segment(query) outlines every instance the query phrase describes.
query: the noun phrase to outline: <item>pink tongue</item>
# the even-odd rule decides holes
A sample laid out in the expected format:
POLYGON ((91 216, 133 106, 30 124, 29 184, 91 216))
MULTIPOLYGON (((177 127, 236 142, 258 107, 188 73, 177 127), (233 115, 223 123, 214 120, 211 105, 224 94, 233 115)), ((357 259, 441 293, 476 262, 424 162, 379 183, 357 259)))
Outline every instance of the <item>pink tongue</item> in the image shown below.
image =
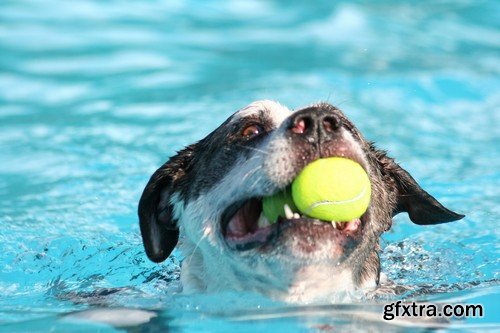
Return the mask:
POLYGON ((260 214, 261 210, 260 201, 253 199, 245 203, 243 207, 236 213, 230 221, 227 227, 227 236, 232 237, 242 237, 250 233, 255 232, 258 228, 257 224, 257 220, 260 214))
POLYGON ((244 218, 240 212, 238 212, 231 220, 228 225, 227 230, 227 236, 232 237, 242 237, 246 235, 248 233, 246 225, 244 218))
POLYGON ((348 222, 347 221, 345 228, 342 230, 349 231, 353 231, 357 230, 360 224, 361 223, 359 218, 357 219, 352 220, 348 222))

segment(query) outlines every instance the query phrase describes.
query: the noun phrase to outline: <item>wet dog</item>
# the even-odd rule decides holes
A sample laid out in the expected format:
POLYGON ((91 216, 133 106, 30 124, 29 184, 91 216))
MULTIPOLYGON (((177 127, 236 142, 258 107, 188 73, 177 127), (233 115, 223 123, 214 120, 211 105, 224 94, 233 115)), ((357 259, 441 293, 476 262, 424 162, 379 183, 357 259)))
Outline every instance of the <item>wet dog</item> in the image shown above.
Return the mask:
POLYGON ((337 295, 347 292, 365 292, 377 288, 380 279, 379 240, 381 233, 390 229, 393 215, 407 211, 412 222, 421 225, 430 225, 458 220, 465 216, 450 211, 420 187, 414 179, 391 158, 365 139, 349 119, 338 109, 327 103, 316 104, 293 112, 278 103, 270 101, 259 101, 239 110, 208 136, 174 155, 153 174, 142 195, 139 205, 140 227, 147 256, 156 263, 166 259, 177 244, 185 257, 182 266, 181 281, 185 292, 200 291, 242 290, 259 292, 277 299, 293 302, 309 302, 325 299, 335 299, 337 295), (306 165, 318 158, 342 157, 354 160, 364 168, 371 180, 372 196, 368 210, 360 218, 344 223, 327 223, 309 218, 294 212, 272 224, 262 215, 262 199, 286 188, 306 165))

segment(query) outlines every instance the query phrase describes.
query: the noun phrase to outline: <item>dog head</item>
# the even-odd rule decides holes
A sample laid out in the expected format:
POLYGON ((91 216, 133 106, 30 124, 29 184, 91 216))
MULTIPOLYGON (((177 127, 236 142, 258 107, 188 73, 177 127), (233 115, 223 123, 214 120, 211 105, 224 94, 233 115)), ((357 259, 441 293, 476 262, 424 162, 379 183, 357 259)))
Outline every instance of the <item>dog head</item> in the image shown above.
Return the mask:
POLYGON ((421 225, 437 224, 457 220, 464 217, 445 208, 434 198, 422 189, 410 175, 384 153, 365 140, 358 130, 340 110, 326 103, 318 104, 292 112, 276 102, 260 101, 241 109, 205 138, 179 152, 155 172, 146 187, 139 204, 140 227, 147 255, 152 261, 161 262, 168 257, 181 237, 180 246, 185 258, 182 265, 182 280, 185 290, 199 290, 214 291, 226 289, 259 291, 277 298, 293 301, 309 301, 344 291, 377 287, 381 268, 378 253, 380 235, 391 227, 392 217, 401 212, 407 212, 414 223, 421 225), (368 209, 360 218, 344 223, 326 223, 292 212, 271 225, 262 214, 262 198, 287 188, 302 169, 312 161, 328 157, 342 157, 352 159, 362 166, 370 178, 372 195, 368 209))

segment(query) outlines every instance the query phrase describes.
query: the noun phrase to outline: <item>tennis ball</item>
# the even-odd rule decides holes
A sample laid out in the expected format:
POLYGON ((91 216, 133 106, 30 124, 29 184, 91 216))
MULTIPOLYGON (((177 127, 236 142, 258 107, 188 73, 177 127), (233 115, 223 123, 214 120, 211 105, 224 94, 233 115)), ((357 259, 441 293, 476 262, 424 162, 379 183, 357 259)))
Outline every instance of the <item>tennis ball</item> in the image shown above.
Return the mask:
POLYGON ((263 213, 270 223, 275 223, 280 216, 286 219, 286 215, 284 209, 284 205, 286 204, 290 207, 292 211, 296 212, 298 211, 293 201, 290 188, 286 189, 268 197, 264 197, 262 200, 262 207, 263 213))
POLYGON ((360 217, 367 209, 370 201, 371 193, 371 184, 368 176, 362 167, 357 163, 349 159, 337 157, 319 159, 314 161, 305 167, 292 183, 292 198, 300 212, 310 217, 316 218, 325 221, 347 222, 360 217))

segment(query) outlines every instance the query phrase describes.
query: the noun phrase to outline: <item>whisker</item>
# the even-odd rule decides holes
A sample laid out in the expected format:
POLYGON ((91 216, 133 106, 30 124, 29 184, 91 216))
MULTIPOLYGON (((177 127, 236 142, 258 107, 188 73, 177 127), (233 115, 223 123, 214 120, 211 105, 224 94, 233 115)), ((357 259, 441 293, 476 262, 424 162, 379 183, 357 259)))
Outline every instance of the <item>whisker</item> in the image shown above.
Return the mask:
POLYGON ((349 99, 342 99, 344 100, 339 100, 339 102, 335 104, 337 108, 338 107, 339 107, 345 104, 346 103, 348 103, 352 101, 349 99))
POLYGON ((262 169, 262 165, 260 165, 256 167, 245 174, 242 179, 242 182, 259 170, 262 169))
POLYGON ((329 92, 327 97, 326 100, 327 103, 330 103, 330 99, 331 99, 332 92, 329 92))
POLYGON ((262 175, 261 174, 251 186, 250 186, 248 191, 250 192, 262 179, 262 175))
POLYGON ((262 153, 266 155, 270 155, 270 153, 266 151, 253 147, 244 146, 239 144, 236 144, 236 146, 246 149, 256 151, 262 153))
POLYGON ((193 250, 190 255, 188 260, 187 265, 191 265, 190 264, 194 255, 200 244, 204 239, 208 237, 208 229, 205 229, 205 231, 200 239, 196 244, 193 250))

